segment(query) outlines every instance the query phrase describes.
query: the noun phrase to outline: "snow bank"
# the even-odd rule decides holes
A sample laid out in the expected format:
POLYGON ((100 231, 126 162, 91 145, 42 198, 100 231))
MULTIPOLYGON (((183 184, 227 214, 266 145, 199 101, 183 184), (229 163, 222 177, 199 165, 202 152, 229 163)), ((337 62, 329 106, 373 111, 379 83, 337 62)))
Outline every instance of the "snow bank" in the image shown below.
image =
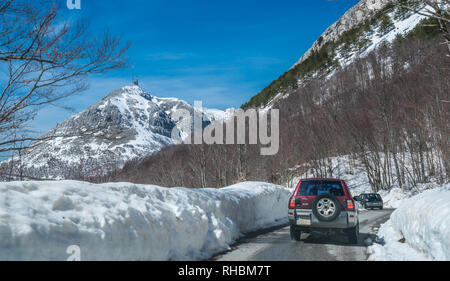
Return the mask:
POLYGON ((428 190, 415 196, 403 201, 398 208, 391 216, 390 220, 383 225, 379 231, 378 236, 384 239, 385 245, 375 244, 369 248, 370 260, 450 260, 450 183, 444 186, 433 190, 428 190))
POLYGON ((60 181, 56 182, 22 182, 0 183, 0 260, 65 260, 70 256, 65 252, 70 245, 80 246, 82 260, 190 260, 207 258, 220 251, 228 249, 231 244, 244 233, 285 221, 290 189, 266 183, 248 182, 221 189, 203 189, 169 188, 147 185, 137 185, 129 183, 111 183, 98 185, 74 181, 60 181))
POLYGON ((403 201, 408 199, 413 196, 413 192, 408 190, 403 189, 398 187, 395 187, 388 191, 383 190, 379 192, 383 200, 384 206, 386 208, 392 208, 396 209, 397 208, 401 205, 403 201))

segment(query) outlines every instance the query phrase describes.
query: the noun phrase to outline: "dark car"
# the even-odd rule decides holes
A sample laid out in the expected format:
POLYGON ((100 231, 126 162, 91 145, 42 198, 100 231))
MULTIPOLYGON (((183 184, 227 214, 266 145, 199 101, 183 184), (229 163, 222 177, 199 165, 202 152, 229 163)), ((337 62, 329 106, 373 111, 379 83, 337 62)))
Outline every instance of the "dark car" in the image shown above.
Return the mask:
POLYGON ((350 243, 357 244, 359 235, 359 226, 358 213, 355 207, 355 203, 345 182, 339 179, 328 179, 323 178, 319 179, 302 179, 298 184, 289 201, 289 212, 288 216, 290 224, 290 233, 293 240, 300 241, 302 232, 322 231, 327 232, 334 231, 343 232, 348 236, 350 243))
POLYGON ((383 209, 383 202, 382 198, 379 194, 375 193, 365 193, 356 197, 356 200, 360 202, 366 210, 367 209, 373 209, 377 208, 381 210, 383 209))

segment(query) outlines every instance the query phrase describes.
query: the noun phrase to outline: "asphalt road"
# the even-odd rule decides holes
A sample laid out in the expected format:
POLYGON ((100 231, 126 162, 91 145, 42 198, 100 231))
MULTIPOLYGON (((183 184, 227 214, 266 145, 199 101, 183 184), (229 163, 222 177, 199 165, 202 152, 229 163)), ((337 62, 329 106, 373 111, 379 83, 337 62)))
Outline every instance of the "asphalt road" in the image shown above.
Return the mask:
POLYGON ((231 251, 224 253, 213 258, 213 260, 222 261, 337 261, 350 261, 367 260, 367 238, 374 240, 378 229, 380 225, 389 219, 393 209, 385 209, 383 210, 373 210, 360 212, 359 220, 360 222, 360 238, 357 245, 350 245, 347 238, 344 234, 334 233, 329 234, 316 232, 309 234, 303 233, 301 241, 297 242, 290 239, 289 227, 284 227, 262 233, 250 235, 241 239, 233 246, 231 251))

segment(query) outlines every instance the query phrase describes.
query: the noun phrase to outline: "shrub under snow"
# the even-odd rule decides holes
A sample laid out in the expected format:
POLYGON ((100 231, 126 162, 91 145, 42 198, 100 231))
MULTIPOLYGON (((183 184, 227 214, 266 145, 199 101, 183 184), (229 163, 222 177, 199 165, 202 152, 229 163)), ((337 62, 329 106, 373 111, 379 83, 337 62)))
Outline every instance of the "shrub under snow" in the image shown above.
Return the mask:
POLYGON ((285 221, 290 189, 266 183, 248 182, 221 189, 204 189, 166 188, 148 185, 137 185, 129 183, 111 183, 98 185, 74 181, 57 181, 55 182, 22 182, 0 183, 0 260, 65 260, 69 257, 65 250, 71 245, 81 246, 81 260, 158 260, 201 259, 225 249, 244 233, 285 221))
POLYGON ((403 201, 396 211, 391 215, 390 220, 383 225, 379 231, 378 236, 383 238, 385 242, 384 246, 376 244, 368 248, 371 255, 369 260, 450 260, 450 183, 440 188, 425 191, 415 196, 403 201))

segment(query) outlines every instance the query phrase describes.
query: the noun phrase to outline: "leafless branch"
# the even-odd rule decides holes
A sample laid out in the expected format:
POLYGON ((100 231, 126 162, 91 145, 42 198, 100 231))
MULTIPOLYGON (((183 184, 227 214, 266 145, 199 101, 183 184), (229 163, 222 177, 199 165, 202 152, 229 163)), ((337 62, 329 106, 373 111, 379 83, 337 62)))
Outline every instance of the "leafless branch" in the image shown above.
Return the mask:
POLYGON ((0 152, 14 149, 6 146, 18 142, 39 141, 40 139, 23 137, 16 140, 10 132, 24 127, 44 105, 53 104, 87 88, 85 80, 87 75, 101 73, 126 66, 127 61, 125 54, 130 45, 106 31, 102 36, 89 34, 87 24, 83 22, 71 23, 61 18, 61 8, 52 1, 32 0, 8 0, 0 3, 0 69, 8 74, 4 80, 0 80, 0 129, 1 147, 0 152))

